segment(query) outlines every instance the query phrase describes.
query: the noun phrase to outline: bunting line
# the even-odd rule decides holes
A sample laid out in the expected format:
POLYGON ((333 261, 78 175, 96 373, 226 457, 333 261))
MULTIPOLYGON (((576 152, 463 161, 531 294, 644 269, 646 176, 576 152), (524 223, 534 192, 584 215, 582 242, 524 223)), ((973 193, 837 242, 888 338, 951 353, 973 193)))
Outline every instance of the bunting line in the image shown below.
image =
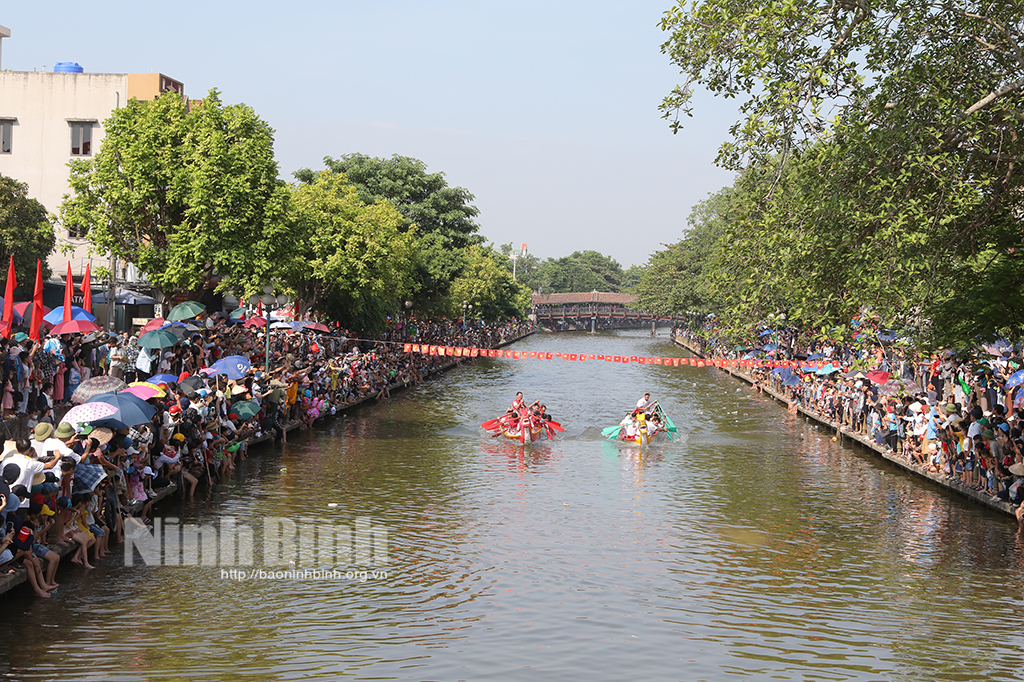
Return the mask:
POLYGON ((809 362, 742 359, 729 360, 723 359, 706 359, 686 357, 660 357, 615 355, 487 349, 404 343, 404 353, 437 356, 466 357, 473 358, 482 357, 518 360, 539 360, 581 362, 590 361, 625 364, 672 366, 751 368, 757 367, 768 368, 786 368, 810 371, 824 368, 827 363, 820 361, 809 362))

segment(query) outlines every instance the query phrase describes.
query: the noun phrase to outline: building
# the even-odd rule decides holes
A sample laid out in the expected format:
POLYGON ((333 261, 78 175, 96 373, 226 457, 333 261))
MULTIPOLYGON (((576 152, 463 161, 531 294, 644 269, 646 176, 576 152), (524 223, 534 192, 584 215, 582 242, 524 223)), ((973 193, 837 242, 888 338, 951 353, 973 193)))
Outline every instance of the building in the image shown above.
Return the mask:
MULTIPOLYGON (((163 74, 87 73, 76 63, 58 63, 53 72, 0 71, 0 173, 27 184, 30 196, 36 199, 51 213, 58 216, 63 197, 70 192, 68 163, 75 159, 88 159, 98 151, 104 135, 103 122, 130 99, 150 100, 169 90, 184 95, 184 84, 163 74)), ((116 279, 123 283, 138 283, 140 279, 132 264, 120 262, 115 265, 107 255, 90 253, 90 246, 76 226, 58 224, 56 228, 57 247, 48 261, 56 283, 62 285, 69 261, 77 285, 81 280, 87 263, 112 269, 116 279)), ((149 310, 119 310, 117 317, 144 316, 153 312, 151 305, 149 310)), ((0 43, 10 35, 10 30, 0 26, 0 43)), ((102 310, 93 310, 101 322, 106 319, 102 310)), ((118 318, 118 328, 126 324, 118 318)), ((47 306, 53 296, 47 295, 47 306)))
MULTIPOLYGON (((162 74, 96 74, 81 72, 34 72, 0 71, 0 173, 28 184, 30 195, 44 205, 49 212, 57 215, 64 196, 69 192, 69 160, 89 158, 98 151, 104 135, 102 122, 130 99, 150 100, 167 91, 184 92, 181 83, 162 74)), ((90 255, 88 244, 75 226, 57 225, 57 244, 74 246, 73 254, 65 255, 58 250, 50 257, 50 266, 55 274, 64 273, 69 259, 74 274, 80 277, 91 257, 95 263, 107 265, 104 256, 90 255)), ((129 279, 134 274, 128 268, 116 274, 119 279, 129 279)))

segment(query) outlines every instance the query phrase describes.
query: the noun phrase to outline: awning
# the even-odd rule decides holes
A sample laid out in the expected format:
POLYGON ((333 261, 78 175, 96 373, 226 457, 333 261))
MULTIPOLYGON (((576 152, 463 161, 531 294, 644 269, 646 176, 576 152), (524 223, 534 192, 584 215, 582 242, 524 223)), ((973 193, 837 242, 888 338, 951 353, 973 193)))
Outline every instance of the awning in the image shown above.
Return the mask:
MULTIPOLYGON (((114 302, 121 305, 152 305, 157 303, 157 300, 150 296, 127 289, 117 289, 115 293, 114 302)), ((108 289, 92 297, 93 303, 107 303, 108 289)))

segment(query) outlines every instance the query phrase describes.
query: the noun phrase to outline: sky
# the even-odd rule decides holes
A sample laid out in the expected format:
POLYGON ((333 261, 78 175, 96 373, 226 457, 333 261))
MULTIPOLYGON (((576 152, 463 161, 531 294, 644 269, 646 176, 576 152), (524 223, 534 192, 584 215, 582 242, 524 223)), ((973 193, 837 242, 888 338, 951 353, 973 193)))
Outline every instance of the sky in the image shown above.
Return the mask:
POLYGON ((59 61, 79 62, 87 72, 162 73, 184 83, 187 96, 201 99, 211 87, 221 91, 224 103, 245 102, 276 130, 275 151, 283 179, 291 181, 295 169, 323 169, 323 158, 357 152, 373 156, 410 155, 474 194, 482 236, 494 243, 527 243, 530 252, 542 258, 562 256, 590 248, 609 255, 623 265, 644 264, 653 252, 681 238, 693 204, 732 182, 733 174, 713 165, 716 152, 737 116, 734 104, 698 93, 694 117, 674 136, 657 107, 682 77, 659 50, 666 37, 657 24, 673 0, 498 2, 479 0, 362 2, 297 0, 287 3, 183 0, 174 4, 92 0, 75 12, 54 10, 50 3, 8 3, 0 9, 0 23, 13 33, 1 46, 4 70, 50 70, 59 61))

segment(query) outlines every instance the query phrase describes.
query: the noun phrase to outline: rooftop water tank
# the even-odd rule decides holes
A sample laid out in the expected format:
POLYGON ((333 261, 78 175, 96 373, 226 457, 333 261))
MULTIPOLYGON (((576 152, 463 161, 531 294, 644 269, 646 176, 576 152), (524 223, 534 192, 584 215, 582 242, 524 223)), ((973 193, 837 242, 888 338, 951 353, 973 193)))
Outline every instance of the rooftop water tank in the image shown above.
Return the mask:
POLYGON ((55 66, 53 70, 54 73, 83 73, 84 71, 82 66, 74 62, 58 62, 55 66))

